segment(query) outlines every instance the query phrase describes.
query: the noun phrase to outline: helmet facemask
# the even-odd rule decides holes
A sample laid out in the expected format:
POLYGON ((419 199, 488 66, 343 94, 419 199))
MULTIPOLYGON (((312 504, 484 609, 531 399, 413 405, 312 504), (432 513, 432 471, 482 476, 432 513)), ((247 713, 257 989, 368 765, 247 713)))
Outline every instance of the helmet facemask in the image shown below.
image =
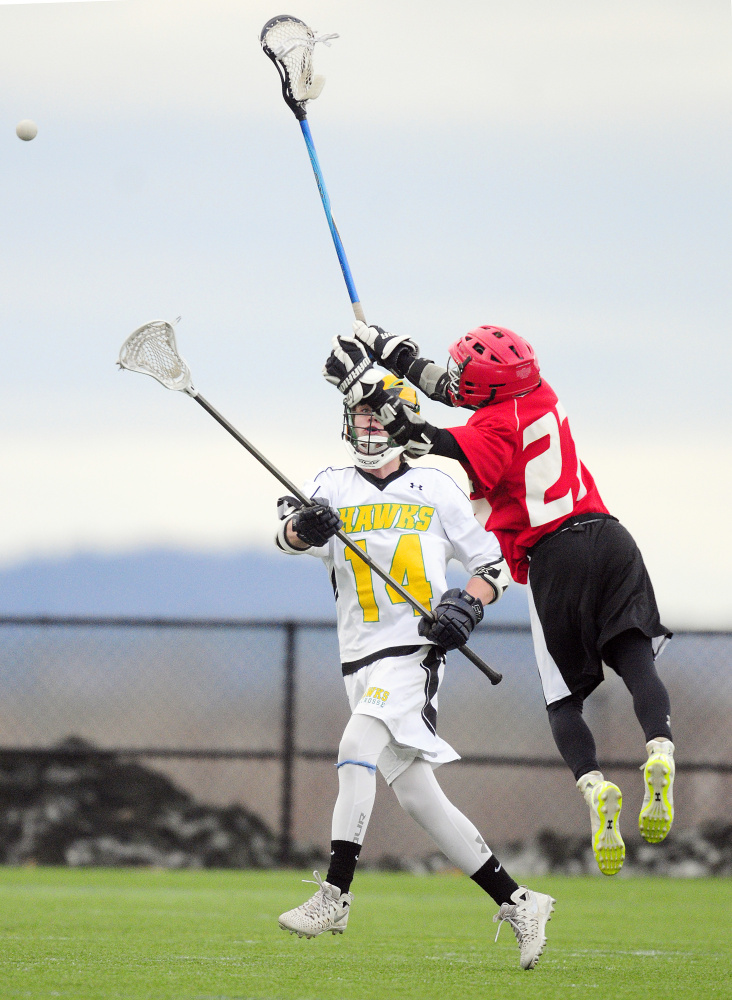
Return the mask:
MULTIPOLYGON (((360 403, 352 407, 344 405, 342 436, 345 446, 355 465, 367 471, 381 468, 403 453, 405 447, 395 445, 374 416, 368 404, 360 403)), ((386 391, 400 398, 403 403, 419 413, 419 406, 416 392, 401 380, 392 375, 387 375, 382 382, 386 391)))
POLYGON ((371 414, 370 408, 365 404, 358 404, 354 407, 344 406, 342 437, 347 450, 356 465, 365 470, 380 469, 402 453, 404 448, 390 444, 390 439, 379 423, 371 414))
POLYGON ((463 362, 458 362, 450 356, 448 356, 447 366, 448 378, 448 384, 447 389, 455 405, 459 405, 465 401, 460 392, 460 384, 463 372, 471 359, 467 357, 463 362))

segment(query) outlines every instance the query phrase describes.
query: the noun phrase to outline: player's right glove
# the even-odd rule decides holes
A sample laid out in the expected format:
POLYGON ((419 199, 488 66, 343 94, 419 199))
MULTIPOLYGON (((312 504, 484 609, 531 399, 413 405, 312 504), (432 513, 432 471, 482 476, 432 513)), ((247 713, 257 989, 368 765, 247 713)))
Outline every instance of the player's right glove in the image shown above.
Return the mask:
POLYGON ((338 511, 324 503, 320 503, 316 501, 314 505, 300 508, 291 519, 291 527, 300 540, 310 546, 319 547, 325 545, 342 525, 338 511))
POLYGON ((392 335, 378 326, 368 326, 361 321, 357 320, 353 323, 353 330, 355 338, 365 345, 373 358, 393 374, 400 378, 404 378, 412 363, 419 355, 419 348, 417 344, 405 335, 400 336, 392 335))
POLYGON ((445 592, 434 610, 434 621, 431 622, 424 618, 419 621, 418 633, 446 650, 458 648, 466 643, 473 629, 483 619, 483 607, 481 602, 465 591, 455 588, 445 592))

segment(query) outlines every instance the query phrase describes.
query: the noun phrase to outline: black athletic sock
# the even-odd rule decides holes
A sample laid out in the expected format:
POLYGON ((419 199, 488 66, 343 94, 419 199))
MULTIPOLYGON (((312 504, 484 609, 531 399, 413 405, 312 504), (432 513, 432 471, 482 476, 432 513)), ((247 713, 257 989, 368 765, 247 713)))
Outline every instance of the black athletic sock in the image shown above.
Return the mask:
POLYGON ((493 900, 499 905, 505 902, 511 903, 511 896, 519 887, 503 868, 500 863, 493 854, 486 863, 474 874, 470 878, 490 895, 493 900))
POLYGON ((350 886, 353 879, 361 848, 360 844, 348 841, 334 840, 331 844, 331 859, 327 875, 325 880, 345 892, 349 891, 350 886))
POLYGON ((634 711, 643 730, 647 742, 653 739, 661 738, 673 741, 670 726, 670 699, 666 688, 658 675, 654 662, 651 640, 636 628, 622 633, 607 643, 603 650, 603 660, 619 674, 632 696, 634 711))
POLYGON ((581 696, 574 694, 547 706, 549 721, 556 746, 577 780, 584 774, 594 770, 600 770, 599 766, 594 738, 582 716, 583 700, 581 696))

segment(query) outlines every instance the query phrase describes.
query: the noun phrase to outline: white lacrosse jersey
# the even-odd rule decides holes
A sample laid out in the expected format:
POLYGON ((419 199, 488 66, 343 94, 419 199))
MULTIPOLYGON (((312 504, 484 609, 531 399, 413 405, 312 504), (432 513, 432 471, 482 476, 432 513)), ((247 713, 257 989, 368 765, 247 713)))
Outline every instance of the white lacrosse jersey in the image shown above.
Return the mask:
MULTIPOLYGON (((453 557, 464 565, 469 579, 479 567, 502 557, 495 534, 486 531, 475 519, 470 501, 451 477, 437 468, 404 466, 385 480, 379 480, 352 467, 324 469, 303 490, 338 509, 346 534, 426 608, 433 610, 446 590, 446 566, 453 557)), ((395 647, 424 646, 428 640, 418 634, 419 614, 335 536, 324 546, 303 550, 324 560, 336 597, 338 637, 344 672, 354 668, 361 660, 371 661, 379 651, 388 656, 395 647)))

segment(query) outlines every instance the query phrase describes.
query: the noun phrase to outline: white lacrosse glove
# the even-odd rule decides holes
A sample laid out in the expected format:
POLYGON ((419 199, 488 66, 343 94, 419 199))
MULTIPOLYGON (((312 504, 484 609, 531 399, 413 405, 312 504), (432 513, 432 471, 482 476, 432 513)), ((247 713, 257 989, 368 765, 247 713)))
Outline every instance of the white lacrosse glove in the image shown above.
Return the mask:
POLYGON ((400 336, 392 335, 378 326, 368 326, 361 321, 356 320, 353 325, 354 336, 367 347, 372 357, 378 362, 399 378, 404 378, 411 364, 419 355, 419 348, 417 344, 405 335, 400 336))
POLYGON ((362 343, 354 338, 336 337, 332 341, 333 349, 323 368, 323 375, 325 379, 335 385, 344 396, 347 406, 353 406, 365 400, 382 380, 382 375, 375 368, 362 343))

